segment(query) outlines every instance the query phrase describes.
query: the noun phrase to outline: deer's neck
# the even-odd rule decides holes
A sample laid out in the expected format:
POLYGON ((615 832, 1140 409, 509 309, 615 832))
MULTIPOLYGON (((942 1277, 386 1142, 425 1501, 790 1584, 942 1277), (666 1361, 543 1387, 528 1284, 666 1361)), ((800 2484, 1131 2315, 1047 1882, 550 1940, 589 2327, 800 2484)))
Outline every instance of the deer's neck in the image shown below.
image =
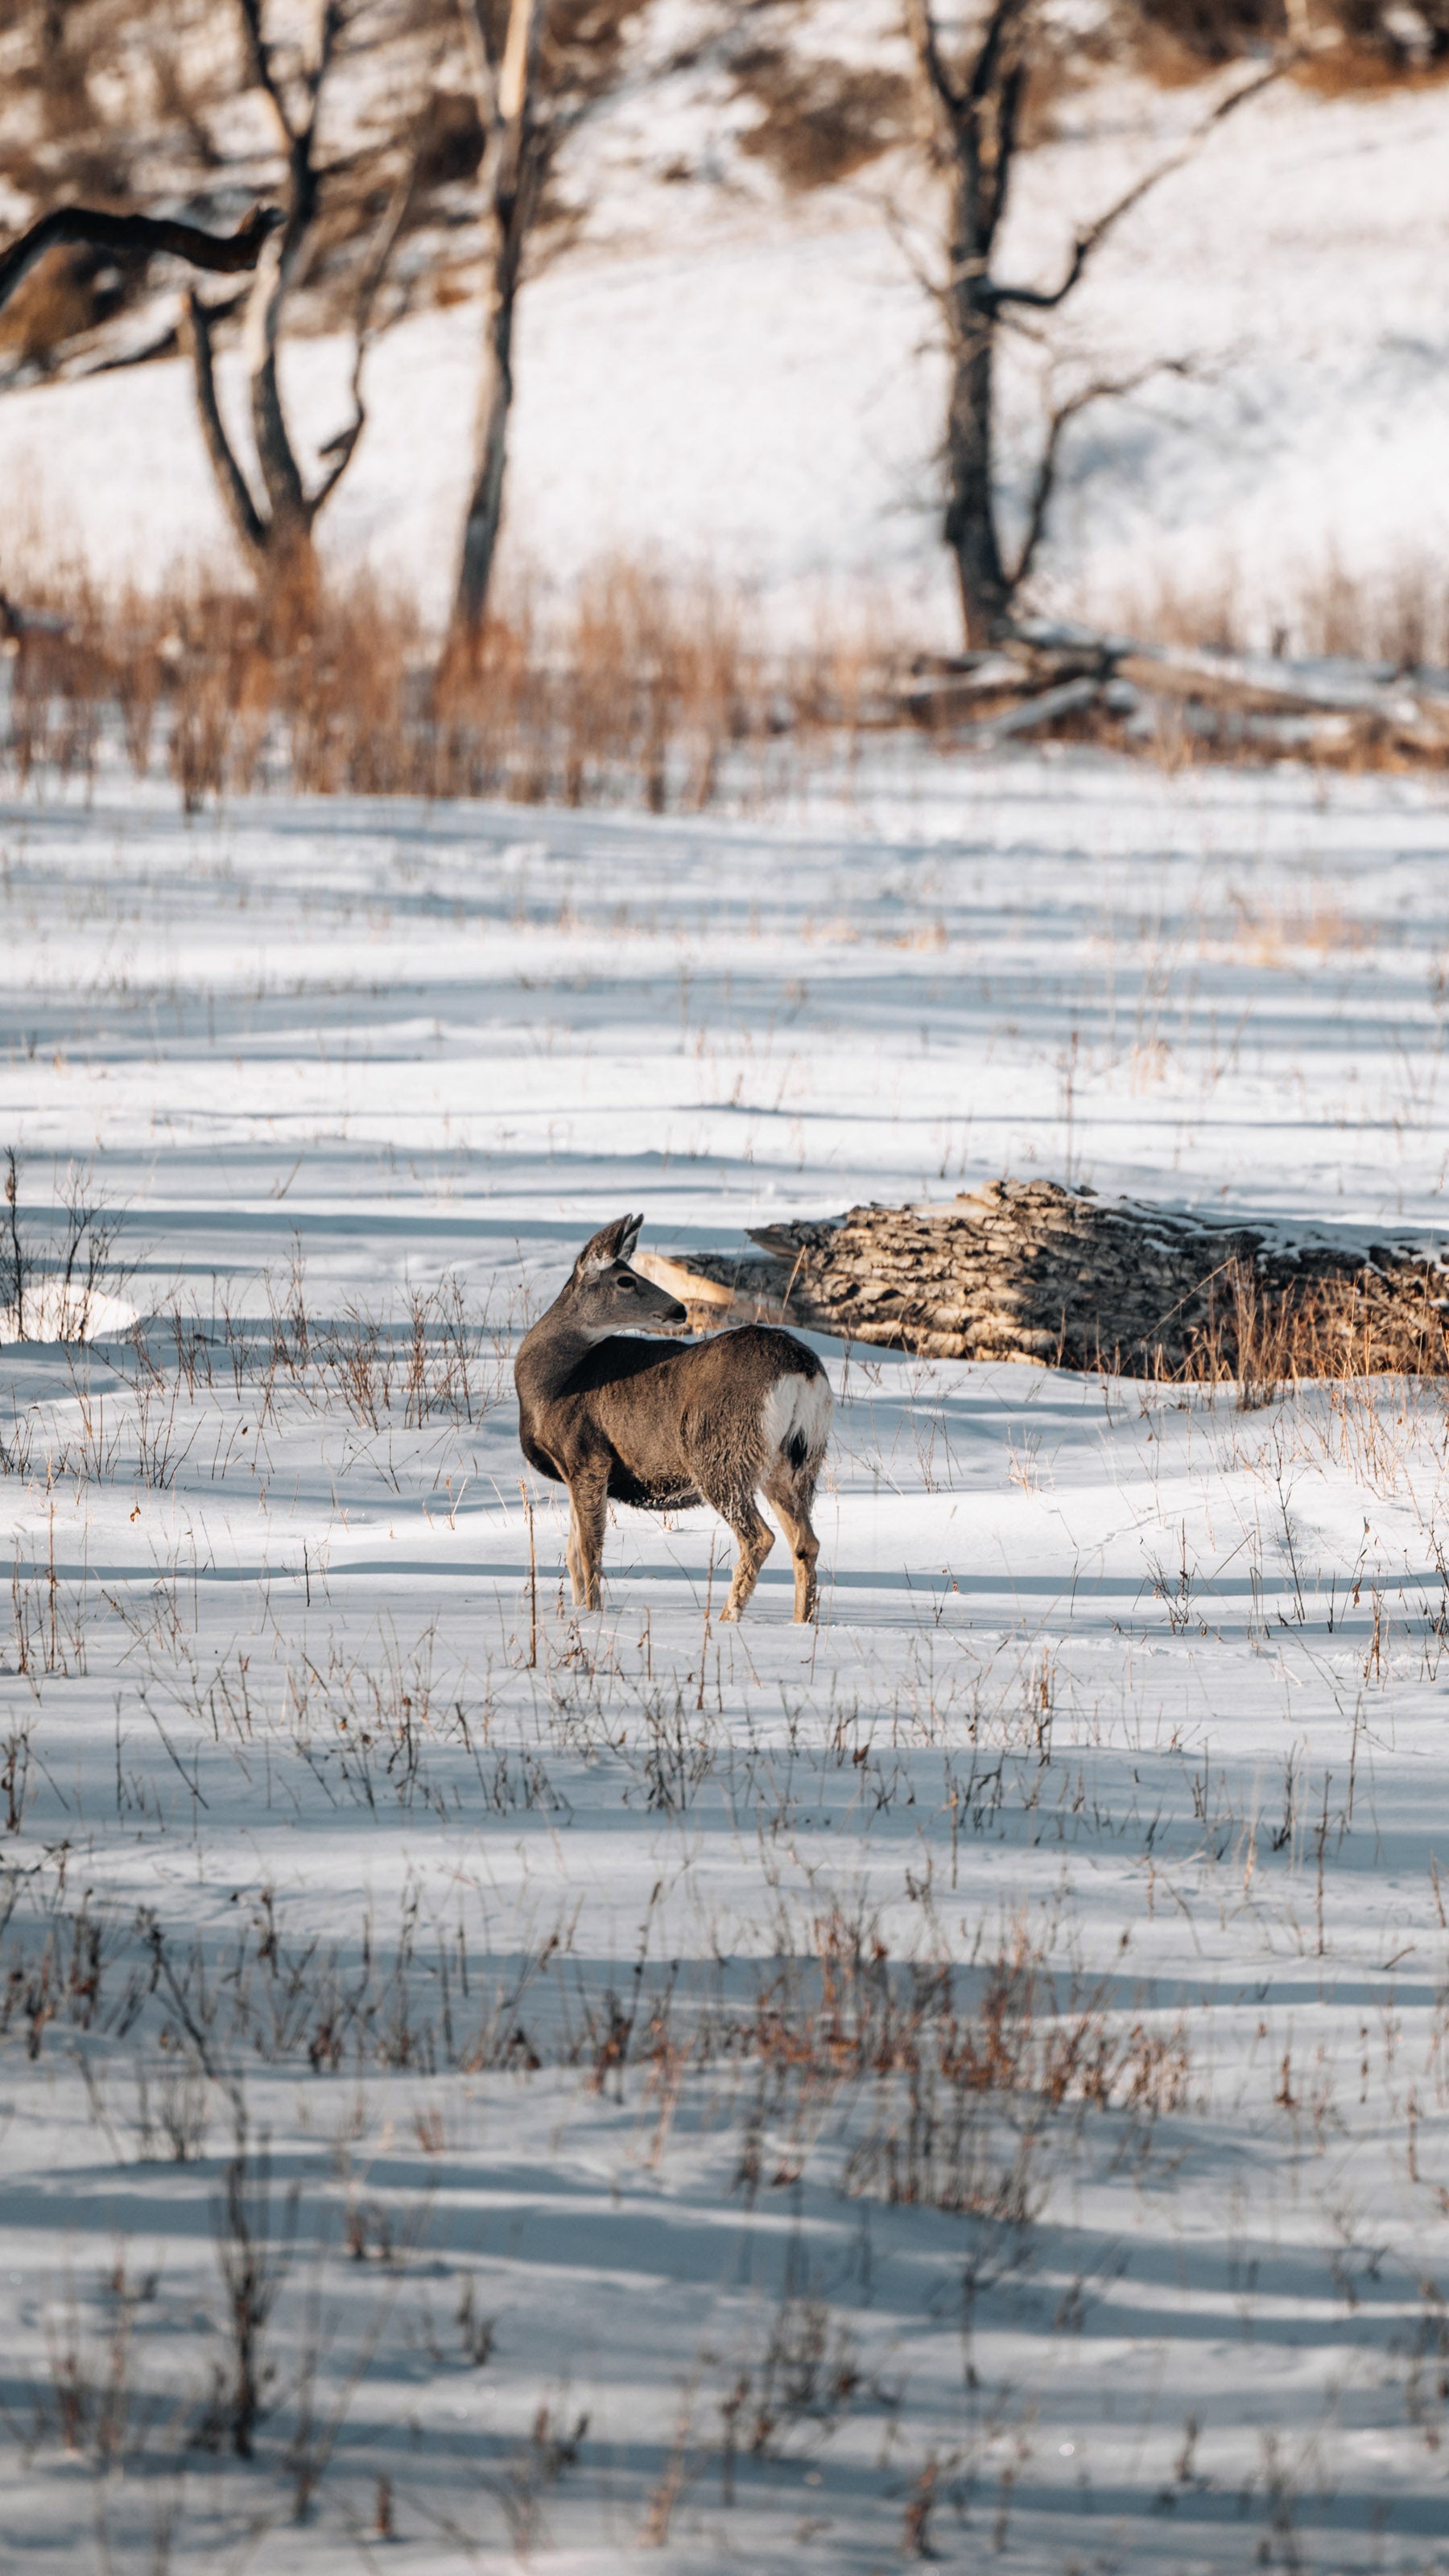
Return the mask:
POLYGON ((571 1323, 567 1315, 555 1316, 551 1311, 526 1335, 518 1353, 515 1376, 520 1395, 530 1408, 543 1407, 566 1392, 598 1337, 571 1323))

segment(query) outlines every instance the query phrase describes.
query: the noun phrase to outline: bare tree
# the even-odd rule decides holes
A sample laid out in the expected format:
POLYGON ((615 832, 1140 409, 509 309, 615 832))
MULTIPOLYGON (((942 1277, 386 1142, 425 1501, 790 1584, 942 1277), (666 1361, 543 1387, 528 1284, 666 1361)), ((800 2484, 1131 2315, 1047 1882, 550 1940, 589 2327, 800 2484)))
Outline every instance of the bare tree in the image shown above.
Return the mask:
POLYGON ((483 366, 472 465, 452 617, 452 645, 472 650, 483 626, 502 515, 509 418, 514 393, 513 342, 515 312, 531 230, 539 214, 544 187, 564 142, 585 115, 610 91, 626 26, 639 12, 639 0, 457 0, 483 137, 479 181, 486 248, 483 366))
POLYGON ((270 207, 256 207, 234 234, 216 235, 186 222, 72 206, 51 209, 0 254, 0 308, 18 289, 25 277, 51 249, 82 245, 120 254, 148 258, 165 253, 210 272, 232 273, 254 270, 268 237, 282 224, 281 211, 270 207))
POLYGON ((1014 602, 1032 569, 1046 527, 1065 430, 1093 402, 1133 390, 1160 366, 1081 386, 1052 411, 1029 491, 1024 534, 1013 552, 1003 540, 997 473, 997 369, 1000 330, 1023 315, 1053 312, 1066 302, 1104 242, 1157 185, 1186 162, 1227 115, 1282 74, 1278 61, 1227 93, 1188 139, 1138 180, 1077 236, 1060 282, 1048 288, 1002 282, 991 271, 1006 210, 1027 85, 1040 32, 1039 0, 993 0, 982 29, 956 62, 947 57, 932 0, 905 0, 906 18, 930 118, 933 152, 949 186, 946 274, 934 287, 947 324, 950 370, 945 446, 948 491, 944 533, 955 560, 967 644, 984 647, 1008 627, 1014 602))
POLYGON ((527 234, 537 207, 554 138, 551 125, 539 112, 539 56, 547 0, 510 0, 503 25, 487 0, 458 0, 485 145, 479 178, 487 243, 483 364, 470 491, 465 515, 453 615, 454 642, 473 643, 483 623, 501 519, 508 422, 513 396, 512 354, 514 315, 527 234))
POLYGON ((349 466, 365 423, 361 375, 386 265, 406 213, 412 184, 411 167, 404 169, 364 268, 354 316, 355 348, 351 387, 352 419, 323 447, 324 471, 308 489, 284 412, 278 377, 278 349, 285 303, 305 272, 320 209, 322 175, 318 154, 319 110, 345 22, 344 0, 319 0, 311 50, 289 79, 264 24, 264 0, 236 0, 248 68, 272 115, 284 162, 281 218, 262 250, 246 309, 243 338, 249 384, 250 417, 261 491, 254 491, 221 415, 216 387, 211 314, 194 289, 188 295, 187 324, 199 417, 215 477, 236 534, 268 594, 305 609, 316 593, 315 521, 349 466))

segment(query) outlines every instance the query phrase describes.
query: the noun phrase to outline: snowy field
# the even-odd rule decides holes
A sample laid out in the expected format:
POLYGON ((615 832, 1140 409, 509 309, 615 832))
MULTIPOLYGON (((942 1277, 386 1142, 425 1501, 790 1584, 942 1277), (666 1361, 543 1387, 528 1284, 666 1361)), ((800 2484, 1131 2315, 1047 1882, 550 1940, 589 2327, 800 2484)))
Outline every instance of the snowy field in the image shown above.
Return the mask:
POLYGON ((588 1230, 636 1207, 654 1249, 730 1243, 748 1223, 1036 1172, 1203 1207, 1432 1232, 1444 1208, 1449 802, 1437 784, 1119 767, 1079 756, 954 767, 903 752, 769 825, 276 801, 191 820, 119 787, 0 815, 0 1143, 18 1151, 21 1247, 45 1238, 67 1165, 88 1165, 123 1222, 104 1290, 143 1319, 130 1340, 7 1348, 0 1414, 12 1584, 0 1695, 2 2565, 17 2568, 458 2571, 479 2567, 881 2570, 915 2554, 1036 2571, 1449 2568, 1449 1675, 1449 1496, 1443 1392, 1400 1382, 1321 1387, 1273 1401, 820 1347, 840 1402, 821 1506, 823 1621, 796 1630, 779 1547, 742 1628, 720 1630, 724 1535, 705 1515, 611 1523, 602 1616, 564 1603, 559 1497, 519 1481, 510 1351, 588 1230))

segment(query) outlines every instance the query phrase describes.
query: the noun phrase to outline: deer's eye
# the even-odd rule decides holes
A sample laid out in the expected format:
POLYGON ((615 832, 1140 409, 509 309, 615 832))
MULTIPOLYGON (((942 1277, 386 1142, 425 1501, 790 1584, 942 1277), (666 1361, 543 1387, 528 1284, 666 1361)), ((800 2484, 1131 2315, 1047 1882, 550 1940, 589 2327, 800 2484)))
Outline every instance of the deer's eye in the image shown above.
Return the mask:
POLYGON ((635 1293, 635 1283, 632 1278, 624 1277, 618 1283, 620 1291, 626 1293, 635 1293))

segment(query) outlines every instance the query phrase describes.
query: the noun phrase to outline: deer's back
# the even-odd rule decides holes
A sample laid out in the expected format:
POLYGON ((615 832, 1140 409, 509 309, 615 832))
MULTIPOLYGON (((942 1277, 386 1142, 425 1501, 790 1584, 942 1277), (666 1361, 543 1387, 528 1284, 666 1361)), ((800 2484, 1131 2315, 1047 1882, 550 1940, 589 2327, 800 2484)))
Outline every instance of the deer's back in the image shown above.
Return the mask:
POLYGON ((784 1376, 823 1377, 822 1365, 807 1346, 775 1327, 745 1326, 692 1344, 616 1335, 593 1344, 548 1403, 531 1409, 522 1373, 520 1433, 525 1452, 540 1471, 568 1482, 590 1456, 608 1458, 608 1492, 618 1500, 647 1506, 684 1508, 699 1501, 698 1472, 725 1461, 751 1464, 760 1448, 762 1419, 769 1390, 784 1376))

